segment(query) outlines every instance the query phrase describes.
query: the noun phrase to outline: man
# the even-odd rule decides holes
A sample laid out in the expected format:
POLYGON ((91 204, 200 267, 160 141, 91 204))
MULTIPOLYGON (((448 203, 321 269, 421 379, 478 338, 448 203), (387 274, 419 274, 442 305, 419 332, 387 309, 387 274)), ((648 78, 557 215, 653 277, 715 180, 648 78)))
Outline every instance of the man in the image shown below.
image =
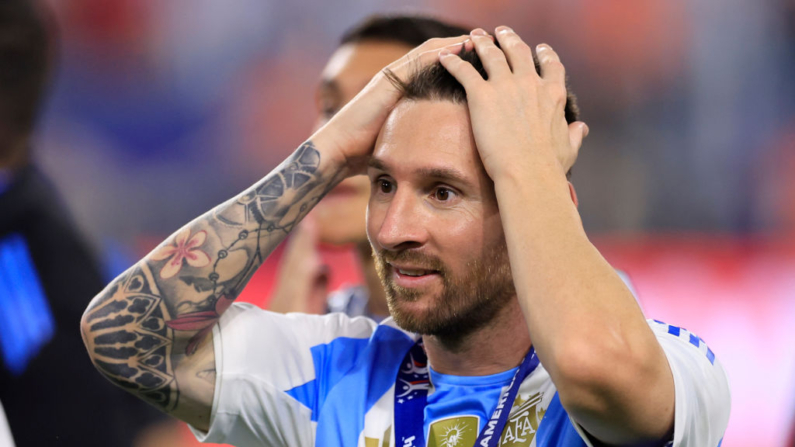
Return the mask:
POLYGON ((0 188, 0 397, 15 444, 21 447, 49 445, 114 446, 130 445, 139 430, 150 421, 161 419, 160 415, 96 378, 90 363, 82 359, 79 353, 84 347, 74 325, 84 309, 84 301, 79 297, 100 292, 104 282, 90 249, 72 221, 55 188, 33 163, 31 149, 35 125, 47 88, 55 52, 54 26, 43 3, 31 0, 7 0, 0 3, 0 188))
POLYGON ((678 327, 646 321, 626 286, 585 237, 576 209, 576 195, 566 179, 587 129, 580 121, 568 125, 563 112, 567 96, 563 66, 550 46, 538 45, 539 67, 534 66, 531 49, 509 28, 499 27, 494 41, 480 28, 468 36, 428 41, 388 67, 277 169, 247 191, 193 221, 107 287, 88 307, 81 324, 88 351, 99 370, 114 382, 193 425, 201 438, 241 445, 534 445, 541 446, 608 445, 719 445, 729 413, 728 387, 723 369, 701 339, 678 327), (345 177, 366 171, 372 183, 367 226, 393 318, 379 325, 366 318, 269 313, 250 306, 230 306, 252 272, 313 206, 345 177))
MULTIPOLYGON (((321 314, 328 312, 343 312, 351 316, 365 315, 378 321, 389 315, 385 294, 373 263, 371 246, 366 234, 365 213, 370 193, 369 180, 364 176, 348 177, 324 198, 292 233, 279 266, 279 272, 268 309, 277 312, 303 312, 321 314), (364 281, 362 285, 344 287, 328 295, 328 272, 318 248, 321 245, 339 247, 351 244, 355 249, 356 258, 364 281)), ((452 37, 468 33, 467 29, 431 18, 419 16, 373 16, 346 32, 341 39, 340 47, 334 52, 322 73, 316 101, 318 116, 315 129, 319 129, 360 91, 378 71, 425 41, 435 37, 452 37)), ((575 101, 566 103, 566 118, 571 122, 576 119, 577 113, 575 101)), ((631 284, 624 272, 617 272, 631 289, 631 284)))
MULTIPOLYGON (((279 266, 279 273, 268 309, 278 312, 304 312, 320 314, 330 311, 344 312, 351 316, 366 315, 379 321, 389 315, 384 293, 371 256, 371 247, 366 235, 365 212, 370 193, 370 181, 365 175, 348 178, 330 192, 295 230, 291 236, 279 266), (352 244, 364 281, 363 285, 343 288, 328 295, 328 268, 324 265, 318 248, 320 244, 338 247, 352 244)), ((381 69, 431 38, 452 37, 467 34, 469 30, 428 17, 407 15, 391 16, 376 15, 371 17, 344 33, 339 47, 331 56, 322 73, 316 97, 317 122, 314 129, 319 129, 359 92, 381 69)))

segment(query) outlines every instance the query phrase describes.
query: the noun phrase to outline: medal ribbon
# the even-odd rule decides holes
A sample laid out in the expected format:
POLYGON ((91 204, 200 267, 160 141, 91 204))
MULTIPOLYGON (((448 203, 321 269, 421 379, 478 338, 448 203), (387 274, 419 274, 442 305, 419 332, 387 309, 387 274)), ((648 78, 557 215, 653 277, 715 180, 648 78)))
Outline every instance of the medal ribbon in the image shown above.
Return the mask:
MULTIPOLYGON (((430 386, 427 357, 420 340, 408 351, 400 366, 395 384, 394 413, 395 437, 397 447, 425 447, 426 443, 424 431, 424 409, 427 404, 427 397, 430 386)), ((539 361, 532 346, 513 377, 508 387, 501 395, 497 406, 478 437, 475 446, 486 447, 496 447, 509 416, 510 411, 522 382, 537 368, 539 361)))

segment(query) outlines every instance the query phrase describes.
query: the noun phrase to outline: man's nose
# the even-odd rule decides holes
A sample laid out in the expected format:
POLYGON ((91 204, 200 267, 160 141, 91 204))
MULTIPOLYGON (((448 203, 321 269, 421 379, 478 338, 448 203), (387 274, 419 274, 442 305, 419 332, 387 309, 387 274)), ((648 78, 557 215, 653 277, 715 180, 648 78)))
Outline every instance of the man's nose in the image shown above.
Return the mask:
POLYGON ((422 202, 420 198, 408 191, 402 191, 398 190, 390 201, 383 221, 377 234, 378 244, 383 248, 389 250, 399 250, 420 247, 427 242, 428 234, 422 209, 422 202))

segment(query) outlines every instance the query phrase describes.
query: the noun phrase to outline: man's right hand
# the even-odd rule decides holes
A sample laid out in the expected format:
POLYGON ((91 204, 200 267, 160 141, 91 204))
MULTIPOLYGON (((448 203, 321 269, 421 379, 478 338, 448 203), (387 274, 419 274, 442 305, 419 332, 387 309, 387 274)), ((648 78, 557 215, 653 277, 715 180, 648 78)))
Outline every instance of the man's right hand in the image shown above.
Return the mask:
POLYGON ((348 176, 365 173, 367 159, 371 153, 380 130, 387 117, 402 95, 392 83, 386 73, 391 72, 400 80, 405 81, 414 73, 431 64, 438 62, 440 51, 445 50, 456 53, 463 49, 472 50, 472 43, 468 34, 458 37, 430 39, 380 71, 361 92, 310 138, 318 148, 330 150, 348 170, 348 176))

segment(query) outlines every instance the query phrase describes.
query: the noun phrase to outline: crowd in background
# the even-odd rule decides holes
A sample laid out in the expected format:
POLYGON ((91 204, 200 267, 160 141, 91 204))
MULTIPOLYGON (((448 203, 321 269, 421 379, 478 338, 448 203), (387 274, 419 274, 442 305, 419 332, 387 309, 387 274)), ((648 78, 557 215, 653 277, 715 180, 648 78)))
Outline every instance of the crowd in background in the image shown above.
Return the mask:
POLYGON ((343 30, 373 12, 419 10, 462 23, 488 27, 507 22, 530 42, 547 41, 561 53, 591 132, 573 180, 580 193, 585 227, 595 232, 698 231, 738 233, 791 232, 795 229, 795 182, 792 178, 795 113, 795 8, 791 1, 714 0, 625 2, 464 1, 280 2, 241 0, 235 2, 126 0, 71 0, 53 2, 62 23, 62 63, 49 110, 44 120, 40 156, 71 199, 80 223, 95 236, 131 242, 142 233, 169 233, 186 219, 256 180, 306 138, 314 120, 313 85, 343 30), (113 206, 125 209, 126 213, 108 213, 113 206))

